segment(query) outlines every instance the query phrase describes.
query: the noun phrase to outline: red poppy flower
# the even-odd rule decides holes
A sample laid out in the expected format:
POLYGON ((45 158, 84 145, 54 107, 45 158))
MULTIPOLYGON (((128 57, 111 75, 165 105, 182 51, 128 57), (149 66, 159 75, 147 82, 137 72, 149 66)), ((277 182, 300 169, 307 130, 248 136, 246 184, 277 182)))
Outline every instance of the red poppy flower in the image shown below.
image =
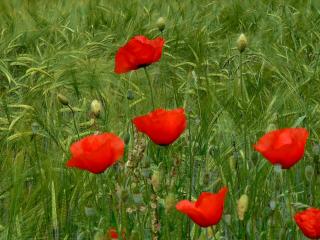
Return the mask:
POLYGON ((119 238, 118 234, 116 230, 116 228, 112 227, 113 228, 109 228, 108 232, 107 236, 108 234, 108 239, 118 239, 119 238))
POLYGON ((312 208, 310 208, 306 210, 295 214, 295 220, 297 224, 305 236, 311 239, 316 239, 320 238, 320 209, 312 208))
MULTIPOLYGON (((106 235, 106 239, 111 240, 119 239, 119 234, 118 234, 116 229, 115 227, 111 227, 111 229, 110 227, 106 235)), ((121 234, 121 238, 122 240, 126 240, 125 234, 125 230, 123 230, 121 234)))
POLYGON ((264 156, 267 160, 273 164, 278 164, 282 166, 282 168, 287 169, 291 167, 296 163, 303 157, 306 143, 308 137, 308 133, 306 129, 302 128, 288 128, 272 131, 264 135, 253 147, 264 156))
POLYGON ((153 40, 150 40, 144 36, 136 36, 132 38, 129 42, 119 49, 116 54, 115 61, 115 67, 114 71, 119 74, 128 72, 132 70, 135 70, 139 68, 147 66, 151 64, 160 60, 162 54, 162 50, 164 43, 164 39, 160 37, 153 40))
POLYGON ((205 192, 201 193, 201 194, 196 202, 191 202, 187 200, 183 200, 177 203, 176 208, 179 211, 187 215, 197 224, 202 227, 207 227, 218 224, 222 216, 224 206, 224 202, 226 194, 228 190, 225 186, 216 194, 205 192))
POLYGON ((183 108, 179 108, 177 109, 171 110, 157 109, 153 111, 146 115, 137 117, 133 119, 133 122, 139 131, 144 133, 148 135, 151 140, 155 143, 161 145, 168 145, 172 143, 182 134, 186 127, 186 118, 185 113, 183 108))
POLYGON ((75 167, 81 169, 86 170, 95 174, 104 172, 107 168, 114 164, 117 160, 123 156, 124 152, 124 142, 117 136, 111 133, 102 133, 104 134, 91 135, 84 138, 76 142, 71 145, 70 150, 72 155, 71 159, 67 163, 67 167, 75 167))

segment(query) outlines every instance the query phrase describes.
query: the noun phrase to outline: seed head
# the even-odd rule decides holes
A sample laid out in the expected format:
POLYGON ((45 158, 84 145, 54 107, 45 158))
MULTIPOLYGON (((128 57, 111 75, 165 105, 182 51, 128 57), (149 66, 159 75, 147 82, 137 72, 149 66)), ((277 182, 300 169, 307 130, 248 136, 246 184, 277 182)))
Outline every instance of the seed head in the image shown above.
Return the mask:
POLYGON ((166 196, 165 201, 165 208, 166 212, 168 212, 173 209, 175 208, 176 200, 175 195, 172 193, 170 193, 166 196))
POLYGON ((248 207, 248 203, 249 199, 247 195, 245 194, 243 194, 237 202, 237 211, 239 220, 244 220, 244 216, 246 211, 247 211, 248 207))
POLYGON ((151 183, 154 190, 156 193, 159 189, 160 191, 160 183, 161 181, 160 176, 160 172, 158 171, 154 171, 154 172, 151 178, 151 183))
POLYGON ((240 53, 244 52, 244 51, 246 48, 248 44, 248 41, 245 35, 243 33, 241 34, 240 35, 237 40, 237 47, 240 53))
POLYGON ((156 23, 157 26, 160 32, 161 31, 162 32, 165 28, 166 22, 164 18, 163 17, 159 17, 156 23))
POLYGON ((100 116, 101 111, 102 107, 100 101, 99 101, 95 99, 95 101, 94 99, 91 103, 91 111, 93 115, 97 118, 100 116))

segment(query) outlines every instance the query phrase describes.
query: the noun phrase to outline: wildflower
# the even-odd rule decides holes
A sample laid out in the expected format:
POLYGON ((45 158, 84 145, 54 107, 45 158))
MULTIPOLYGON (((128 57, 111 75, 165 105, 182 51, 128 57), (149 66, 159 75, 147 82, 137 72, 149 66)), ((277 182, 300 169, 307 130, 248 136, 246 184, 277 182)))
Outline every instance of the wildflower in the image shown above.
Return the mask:
POLYGON ((160 37, 153 40, 149 40, 146 36, 139 35, 134 37, 126 44, 117 51, 115 58, 115 67, 114 71, 118 74, 124 73, 141 68, 141 67, 145 67, 151 64, 160 60, 162 54, 162 50, 164 43, 164 39, 160 37))
POLYGON ((279 164, 282 168, 287 169, 291 167, 299 161, 303 157, 308 136, 307 130, 303 128, 287 128, 269 132, 262 137, 254 146, 255 150, 259 152, 272 164, 279 164))
POLYGON ((241 53, 246 49, 248 42, 247 38, 246 38, 245 34, 242 33, 237 40, 237 47, 240 53, 241 53))
MULTIPOLYGON (((106 240, 115 240, 120 239, 119 236, 118 232, 117 234, 117 229, 114 227, 110 227, 107 232, 106 236, 106 240)), ((125 230, 123 230, 121 234, 121 239, 125 240, 126 239, 125 234, 125 230)))
POLYGON ((185 113, 183 108, 180 108, 172 110, 157 109, 150 113, 146 115, 137 117, 133 119, 133 124, 137 127, 138 131, 142 132, 148 135, 151 140, 155 143, 161 145, 168 145, 172 143, 182 134, 186 127, 186 118, 185 113))
POLYGON ((201 194, 196 202, 191 202, 187 200, 183 200, 177 203, 176 208, 179 211, 187 215, 197 224, 202 227, 207 227, 218 224, 222 216, 224 206, 224 202, 226 194, 228 190, 225 186, 219 192, 215 194, 207 192, 200 193, 201 194))
POLYGON ((119 238, 118 234, 116 230, 116 228, 112 227, 113 228, 109 228, 107 236, 108 236, 108 239, 118 239, 119 238))
POLYGON ((306 210, 295 214, 294 218, 297 224, 305 236, 311 239, 316 239, 320 238, 320 209, 312 208, 310 208, 306 210))
POLYGON ((112 165, 123 156, 124 152, 124 142, 117 136, 111 133, 104 133, 102 134, 90 135, 72 144, 70 148, 72 158, 65 164, 69 167, 74 167, 91 172, 96 174, 104 172, 106 169, 112 165))

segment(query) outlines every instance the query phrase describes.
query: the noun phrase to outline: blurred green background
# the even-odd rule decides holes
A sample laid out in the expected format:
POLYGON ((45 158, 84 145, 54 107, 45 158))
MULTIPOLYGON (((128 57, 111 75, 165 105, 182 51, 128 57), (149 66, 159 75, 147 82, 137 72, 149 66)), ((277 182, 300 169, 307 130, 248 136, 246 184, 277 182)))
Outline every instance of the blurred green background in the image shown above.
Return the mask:
POLYGON ((127 239, 152 239, 150 175, 161 175, 160 188, 157 192, 157 212, 160 225, 159 239, 187 239, 189 228, 193 239, 210 239, 210 233, 190 223, 187 217, 177 212, 170 203, 187 198, 190 190, 194 199, 203 191, 217 191, 226 184, 229 189, 223 218, 215 230, 217 239, 304 239, 291 215, 307 206, 320 207, 319 116, 320 84, 319 80, 320 12, 320 1, 304 0, 268 0, 254 1, 250 0, 200 1, 75 0, 63 1, 1 0, 0 6, 0 239, 101 239, 110 227, 116 227, 119 232, 125 230, 127 239), (168 108, 185 107, 188 117, 188 129, 178 141, 168 148, 159 147, 149 142, 140 144, 131 123, 132 117, 150 112, 151 104, 147 80, 142 69, 122 75, 113 74, 114 56, 118 48, 132 37, 141 34, 153 38, 163 35, 166 43, 161 61, 148 67, 156 94, 156 107, 168 108), (101 175, 95 175, 64 167, 69 155, 69 145, 77 139, 71 110, 57 101, 58 92, 68 98, 81 136, 100 131, 113 132, 129 140, 124 159, 101 175), (308 128, 310 135, 304 159, 288 171, 277 173, 269 163, 253 150, 252 146, 267 130, 299 126, 308 128), (245 192, 249 198, 249 208, 243 221, 239 220, 236 212, 237 200, 245 192), (104 104, 101 116, 93 126, 89 103, 96 98, 104 104), (242 55, 241 66, 236 41, 241 32, 248 37, 248 47, 242 55), (159 17, 166 18, 166 28, 161 34, 155 23, 159 17), (133 168, 128 167, 128 158, 138 158, 133 168), (243 92, 238 91, 240 80, 243 92), (139 152, 139 143, 144 149, 139 152))

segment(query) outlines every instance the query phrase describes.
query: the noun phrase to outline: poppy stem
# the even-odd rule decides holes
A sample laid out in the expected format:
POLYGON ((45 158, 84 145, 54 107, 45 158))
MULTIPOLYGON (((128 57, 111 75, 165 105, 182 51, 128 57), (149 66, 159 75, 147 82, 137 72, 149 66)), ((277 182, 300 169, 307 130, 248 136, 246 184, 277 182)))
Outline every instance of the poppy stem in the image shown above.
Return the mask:
POLYGON ((150 89, 151 98, 153 109, 155 109, 154 97, 153 93, 153 89, 151 80, 147 70, 146 71, 146 67, 144 67, 144 71, 146 76, 147 77, 150 89))
POLYGON ((243 76, 242 71, 243 73, 242 64, 242 53, 240 53, 239 58, 239 63, 240 79, 240 87, 239 85, 240 89, 241 98, 242 100, 244 99, 243 90, 243 78, 242 74, 243 76))
POLYGON ((74 126, 77 133, 78 139, 80 139, 79 131, 78 130, 75 119, 75 113, 71 106, 69 104, 67 105, 69 109, 70 109, 72 113, 74 126))

